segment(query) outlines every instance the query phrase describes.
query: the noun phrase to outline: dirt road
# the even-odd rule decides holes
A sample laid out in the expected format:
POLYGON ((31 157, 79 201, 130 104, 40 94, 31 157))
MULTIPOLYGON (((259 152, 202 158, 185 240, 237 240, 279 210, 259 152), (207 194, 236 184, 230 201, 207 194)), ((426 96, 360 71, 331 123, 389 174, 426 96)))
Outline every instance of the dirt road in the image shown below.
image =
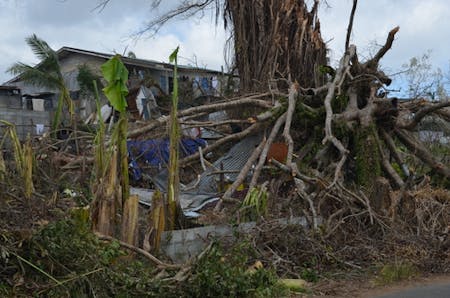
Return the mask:
POLYGON ((450 276, 436 276, 425 278, 409 282, 405 282, 401 284, 381 289, 376 289, 366 292, 362 297, 385 298, 450 298, 450 276))

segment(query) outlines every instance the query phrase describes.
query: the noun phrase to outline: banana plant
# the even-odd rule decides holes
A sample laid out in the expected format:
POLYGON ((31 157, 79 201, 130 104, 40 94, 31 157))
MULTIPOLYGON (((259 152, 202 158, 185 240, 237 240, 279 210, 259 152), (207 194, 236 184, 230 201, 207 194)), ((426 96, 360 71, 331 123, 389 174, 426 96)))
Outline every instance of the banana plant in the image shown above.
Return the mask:
POLYGON ((2 146, 0 146, 0 180, 3 181, 4 181, 6 174, 6 166, 5 161, 3 157, 3 153, 1 151, 2 146))
MULTIPOLYGON (((92 187, 95 198, 92 214, 93 226, 96 231, 113 237, 118 229, 119 213, 127 203, 129 196, 128 158, 127 143, 127 133, 128 123, 126 111, 127 104, 125 96, 129 93, 126 84, 128 80, 128 71, 122 62, 118 54, 101 66, 101 68, 104 78, 108 83, 102 90, 108 99, 112 107, 119 112, 119 118, 115 126, 111 136, 109 147, 105 149, 105 128, 101 117, 100 110, 99 97, 97 91, 95 92, 97 100, 97 108, 100 121, 100 127, 96 137, 95 170, 95 177, 92 187)), ((135 214, 128 214, 130 217, 135 218, 135 214)), ((95 80, 93 83, 96 89, 95 80)), ((122 231, 122 235, 127 234, 122 231)))
POLYGON ((120 162, 120 178, 122 189, 122 203, 129 197, 129 186, 128 163, 127 138, 128 123, 126 109, 127 105, 126 96, 128 93, 128 89, 126 85, 128 78, 128 71, 122 62, 119 55, 115 55, 111 59, 101 66, 102 73, 108 84, 103 90, 112 107, 119 112, 119 118, 115 128, 112 134, 111 143, 112 146, 117 146, 120 162))
POLYGON ((266 215, 268 210, 267 208, 268 198, 267 185, 267 181, 260 186, 255 187, 249 190, 241 205, 242 217, 243 220, 257 220, 258 217, 266 215))
MULTIPOLYGON (((26 142, 22 145, 17 134, 16 130, 15 125, 9 122, 4 120, 0 120, 0 123, 6 125, 7 129, 5 135, 9 135, 13 147, 14 157, 16 168, 19 175, 22 178, 24 187, 24 194, 27 199, 30 199, 32 194, 34 190, 33 177, 33 170, 34 156, 29 135, 26 142)), ((6 169, 2 156, 0 162, 0 175, 6 174, 6 169)), ((0 147, 0 149, 3 145, 3 140, 0 147)))
POLYGON ((167 195, 168 215, 168 226, 170 229, 174 229, 178 221, 179 224, 183 215, 181 211, 179 196, 180 189, 179 168, 179 151, 180 131, 180 127, 177 116, 178 100, 178 89, 177 66, 177 58, 179 47, 177 47, 171 54, 169 57, 170 62, 174 63, 173 82, 172 105, 170 116, 170 136, 169 159, 169 171, 167 195))

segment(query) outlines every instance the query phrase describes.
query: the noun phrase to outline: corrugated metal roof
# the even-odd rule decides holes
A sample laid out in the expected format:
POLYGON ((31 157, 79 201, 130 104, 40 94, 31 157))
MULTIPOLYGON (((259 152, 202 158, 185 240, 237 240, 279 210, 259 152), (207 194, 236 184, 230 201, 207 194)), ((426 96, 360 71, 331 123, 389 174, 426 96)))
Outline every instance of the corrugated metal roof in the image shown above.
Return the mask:
MULTIPOLYGON (((121 59, 123 63, 131 65, 140 66, 148 68, 161 69, 169 71, 173 71, 173 64, 158 61, 154 60, 134 58, 130 58, 122 55, 121 59)), ((111 54, 92 51, 69 47, 63 47, 56 52, 61 58, 70 53, 76 53, 108 59, 114 56, 116 54, 111 54)), ((205 72, 210 73, 219 74, 222 72, 220 71, 203 68, 194 67, 185 65, 178 65, 178 69, 192 70, 196 72, 205 72)))
MULTIPOLYGON (((160 62, 153 60, 133 58, 122 56, 121 58, 124 64, 136 66, 158 70, 162 70, 172 72, 174 67, 171 63, 160 62)), ((106 60, 114 56, 116 54, 111 54, 92 51, 69 47, 63 47, 56 51, 59 58, 63 58, 72 53, 76 53, 96 57, 102 58, 106 60)), ((199 73, 205 73, 217 75, 223 73, 220 71, 214 70, 183 65, 178 65, 179 70, 192 71, 199 73)), ((20 80, 20 74, 5 83, 6 84, 10 84, 20 80)))
MULTIPOLYGON (((185 191, 181 190, 180 195, 180 200, 184 211, 187 212, 200 210, 207 203, 217 200, 219 196, 218 181, 218 174, 212 174, 216 171, 222 167, 223 171, 229 171, 234 173, 224 174, 230 182, 235 180, 255 149, 260 143, 262 139, 261 135, 257 136, 251 136, 242 140, 231 148, 226 155, 223 156, 213 163, 213 166, 201 174, 200 179, 196 187, 192 188, 189 188, 198 182, 194 181, 185 187, 190 191, 185 191)), ((165 169, 152 179, 158 189, 165 192, 167 187, 167 169, 165 169)))
POLYGON ((19 90, 21 89, 15 86, 1 85, 0 85, 0 90, 19 90))
POLYGON ((258 146, 262 139, 262 136, 251 136, 242 140, 231 148, 228 153, 213 163, 214 168, 210 168, 201 175, 200 182, 198 186, 198 193, 218 193, 218 183, 217 183, 219 176, 216 174, 210 174, 218 170, 229 171, 234 173, 223 174, 228 181, 234 181, 237 177, 240 171, 244 166, 257 146, 258 146))
MULTIPOLYGON (((219 191, 218 187, 219 175, 213 172, 224 170, 222 171, 228 171, 231 173, 224 174, 225 178, 230 182, 235 180, 241 170, 244 166, 256 147, 258 146, 262 139, 261 135, 257 136, 251 136, 242 140, 231 148, 228 152, 213 163, 213 167, 211 167, 201 174, 200 179, 196 187, 188 191, 191 195, 208 194, 217 194, 219 191)), ((164 191, 166 190, 167 182, 167 169, 164 169, 158 176, 153 177, 153 181, 158 188, 164 191)), ((198 182, 193 180, 187 187, 188 188, 198 182)))

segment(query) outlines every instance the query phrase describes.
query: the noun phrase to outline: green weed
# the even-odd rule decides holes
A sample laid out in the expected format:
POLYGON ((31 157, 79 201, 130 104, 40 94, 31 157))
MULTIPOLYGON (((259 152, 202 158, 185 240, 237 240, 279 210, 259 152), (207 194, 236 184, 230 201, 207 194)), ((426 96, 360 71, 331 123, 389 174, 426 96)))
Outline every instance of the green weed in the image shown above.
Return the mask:
POLYGON ((417 268, 413 264, 409 262, 398 262, 391 264, 387 264, 382 267, 376 279, 376 284, 384 285, 408 279, 417 276, 418 272, 417 268))
POLYGON ((286 294, 286 289, 278 283, 278 278, 273 271, 262 268, 250 271, 247 264, 250 253, 250 246, 244 243, 234 247, 226 253, 218 245, 214 245, 205 257, 196 265, 193 276, 187 285, 184 295, 191 297, 280 297, 286 294))

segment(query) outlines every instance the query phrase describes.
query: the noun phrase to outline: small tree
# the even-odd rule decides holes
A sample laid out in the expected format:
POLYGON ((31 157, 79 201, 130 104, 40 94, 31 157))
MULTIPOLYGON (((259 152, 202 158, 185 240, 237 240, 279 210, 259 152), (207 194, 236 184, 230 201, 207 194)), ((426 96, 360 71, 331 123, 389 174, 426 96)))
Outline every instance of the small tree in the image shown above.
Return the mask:
POLYGON ((444 84, 444 76, 440 68, 434 69, 430 62, 431 52, 430 50, 419 57, 412 57, 409 62, 402 65, 404 79, 408 85, 407 95, 412 99, 423 97, 433 100, 446 100, 447 94, 444 84))
POLYGON ((57 108, 52 125, 52 130, 55 131, 61 123, 61 115, 65 104, 70 114, 71 124, 73 124, 74 109, 72 101, 70 97, 69 91, 65 84, 63 75, 62 75, 57 53, 44 41, 34 34, 26 38, 26 42, 30 47, 34 53, 41 61, 37 66, 33 66, 20 62, 16 63, 7 70, 14 75, 19 75, 23 81, 38 87, 42 87, 57 90, 59 91, 59 96, 57 108))
POLYGON ((93 81, 95 81, 97 86, 102 89, 103 85, 101 81, 101 77, 94 72, 87 64, 83 64, 78 66, 78 73, 77 78, 78 84, 80 88, 81 95, 94 98, 96 91, 94 87, 93 81))

